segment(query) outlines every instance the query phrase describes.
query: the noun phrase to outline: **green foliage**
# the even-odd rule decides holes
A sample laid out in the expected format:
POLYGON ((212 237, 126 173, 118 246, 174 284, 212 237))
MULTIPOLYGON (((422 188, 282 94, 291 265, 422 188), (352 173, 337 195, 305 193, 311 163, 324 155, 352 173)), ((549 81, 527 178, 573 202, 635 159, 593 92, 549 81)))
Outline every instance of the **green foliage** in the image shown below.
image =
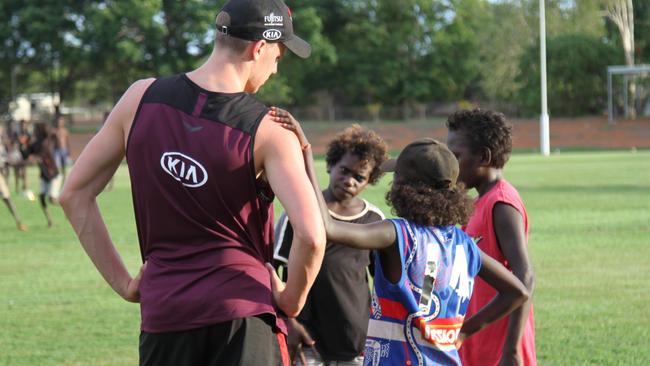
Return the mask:
MULTIPOLYGON (((336 68, 336 78, 332 79, 332 92, 336 95, 338 100, 348 104, 363 105, 371 103, 380 103, 384 105, 398 105, 411 102, 428 102, 437 97, 448 98, 448 72, 453 69, 451 65, 460 63, 458 58, 452 59, 446 57, 445 51, 452 57, 461 53, 458 40, 446 40, 444 35, 438 36, 449 24, 449 15, 453 13, 451 6, 435 1, 417 1, 397 2, 391 1, 359 2, 343 1, 346 23, 338 25, 339 32, 333 37, 339 56, 339 61, 336 68), (441 71, 441 66, 450 66, 441 71)), ((460 75, 464 73, 464 69, 455 74, 460 75)))
POLYGON ((518 93, 519 87, 515 78, 519 70, 519 60, 525 49, 535 43, 537 35, 534 29, 528 23, 523 9, 517 4, 510 2, 498 2, 489 7, 483 15, 484 20, 477 32, 479 45, 484 45, 477 50, 481 61, 478 66, 480 70, 480 96, 490 101, 512 101, 518 93))
POLYGON ((480 0, 456 0, 451 2, 452 6, 447 12, 454 15, 453 20, 447 24, 443 24, 441 28, 433 37, 433 51, 430 56, 432 63, 432 71, 434 91, 430 96, 439 100, 456 100, 475 97, 480 93, 479 84, 481 73, 481 67, 483 60, 480 54, 482 50, 480 36, 485 29, 495 28, 489 20, 488 12, 489 7, 487 2, 480 0))
POLYGON ((140 78, 164 75, 186 71, 198 65, 200 61, 211 49, 212 40, 207 35, 215 15, 214 6, 204 1, 186 1, 129 0, 125 1, 96 2, 85 12, 81 38, 86 46, 91 68, 103 71, 95 74, 100 82, 100 89, 112 100, 117 99, 130 83, 140 78))
MULTIPOLYGON (((606 90, 606 67, 621 61, 615 48, 600 39, 583 35, 563 35, 547 40, 548 102, 551 114, 557 116, 573 116, 583 114, 600 114, 605 106, 606 90)), ((526 50, 521 59, 519 70, 518 81, 522 84, 518 96, 520 105, 531 114, 537 112, 540 101, 540 70, 539 47, 535 45, 526 50)))
MULTIPOLYGON (((300 4, 291 12, 295 23, 295 32, 312 45, 312 53, 308 60, 302 60, 288 51, 279 67, 279 73, 283 78, 270 81, 274 83, 281 83, 285 84, 272 87, 272 89, 285 89, 285 95, 280 102, 287 104, 307 104, 313 102, 313 93, 325 89, 327 70, 331 70, 336 63, 338 58, 336 49, 327 36, 323 34, 323 20, 320 13, 321 10, 315 7, 300 4)), ((269 89, 265 84, 264 90, 269 89)))
POLYGON ((284 106, 292 104, 294 101, 292 97, 291 88, 284 75, 280 74, 279 75, 275 75, 266 82, 258 92, 257 96, 260 100, 268 105, 284 106))
POLYGON ((635 44, 637 49, 636 60, 638 64, 650 63, 650 2, 643 0, 633 0, 635 23, 635 44))
MULTIPOLYGON (((36 90, 58 92, 63 101, 72 99, 76 88, 83 80, 88 88, 88 80, 92 80, 95 86, 86 99, 111 102, 117 99, 130 83, 139 78, 179 72, 193 68, 210 50, 211 41, 207 35, 215 14, 215 6, 211 2, 194 0, 182 1, 165 0, 47 1, 26 0, 2 2, 0 34, 8 47, 0 56, 0 64, 3 70, 19 62, 22 66, 20 73, 31 77, 20 80, 20 91, 29 90, 34 84, 36 90), (35 73, 43 77, 32 77, 35 73)), ((6 78, 6 70, 0 73, 0 80, 6 78)))
MULTIPOLYGON (((561 35, 572 34, 578 34, 595 37, 599 37, 604 35, 604 26, 605 20, 601 5, 598 0, 584 1, 550 0, 546 0, 546 22, 547 38, 553 38, 561 35)), ((539 5, 538 1, 530 1, 529 4, 534 10, 534 14, 538 16, 539 5)), ((531 24, 536 25, 537 35, 539 30, 538 26, 539 24, 538 19, 531 19, 531 24)))
MULTIPOLYGON (((286 105, 307 105, 319 102, 319 96, 325 95, 337 105, 364 106, 377 104, 388 107, 422 105, 430 102, 468 100, 519 103, 528 111, 538 102, 531 87, 533 66, 521 69, 534 61, 532 56, 539 39, 539 14, 538 0, 286 0, 292 9, 297 33, 311 43, 314 52, 308 60, 301 60, 289 53, 280 64, 280 77, 275 77, 260 92, 263 100, 286 105)), ((106 0, 74 1, 4 0, 0 4, 0 84, 10 86, 12 69, 16 71, 17 92, 50 91, 59 93, 64 103, 81 100, 90 104, 114 103, 131 83, 140 78, 184 72, 198 66, 212 50, 215 14, 225 0, 106 0)), ((598 51, 590 51, 578 58, 582 65, 602 65, 603 44, 610 45, 608 52, 622 54, 618 32, 603 18, 601 1, 546 0, 547 35, 549 40, 574 37, 574 42, 588 42, 579 47, 586 50, 598 40, 598 51)), ((634 0, 636 27, 637 62, 650 58, 650 7, 644 1, 634 0)), ((584 83, 595 92, 595 100, 580 99, 562 78, 558 91, 574 96, 581 104, 571 108, 551 106, 556 113, 595 113, 602 87, 592 79, 584 83)), ((12 88, 0 88, 0 116, 6 111, 12 88)), ((549 62, 562 63, 566 60, 549 58, 549 62)))

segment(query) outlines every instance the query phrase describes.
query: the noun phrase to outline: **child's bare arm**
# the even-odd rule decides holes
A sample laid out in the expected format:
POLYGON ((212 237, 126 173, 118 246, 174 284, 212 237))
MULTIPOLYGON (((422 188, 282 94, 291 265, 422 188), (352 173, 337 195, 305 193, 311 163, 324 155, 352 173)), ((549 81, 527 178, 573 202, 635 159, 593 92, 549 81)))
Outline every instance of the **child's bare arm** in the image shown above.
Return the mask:
POLYGON ((498 243, 507 261, 512 272, 525 286, 530 294, 531 298, 510 314, 507 333, 503 348, 502 359, 519 360, 521 357, 518 346, 521 340, 532 300, 535 278, 532 266, 528 256, 524 222, 521 213, 512 206, 504 203, 497 203, 493 209, 493 217, 494 227, 498 243))
POLYGON ((457 343, 458 348, 463 340, 468 337, 484 328, 493 322, 509 314, 527 300, 529 296, 528 292, 522 283, 517 278, 498 262, 480 250, 481 263, 481 267, 478 276, 499 292, 493 299, 470 318, 465 321, 461 329, 457 343))
POLYGON ((271 107, 271 114, 276 122, 280 123, 284 127, 296 133, 303 150, 306 170, 315 192, 322 215, 327 237, 328 239, 344 245, 360 249, 379 249, 388 247, 395 243, 396 237, 394 225, 389 221, 385 220, 368 224, 357 224, 341 222, 331 218, 324 198, 321 191, 315 171, 312 151, 311 146, 298 121, 288 112, 280 108, 275 107, 271 107))

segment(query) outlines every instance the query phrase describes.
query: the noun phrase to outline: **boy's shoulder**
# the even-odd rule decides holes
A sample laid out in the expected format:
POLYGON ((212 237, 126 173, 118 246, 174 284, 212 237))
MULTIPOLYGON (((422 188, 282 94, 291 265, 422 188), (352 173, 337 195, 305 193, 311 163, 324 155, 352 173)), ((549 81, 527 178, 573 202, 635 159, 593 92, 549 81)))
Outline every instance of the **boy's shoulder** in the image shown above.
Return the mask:
POLYGON ((361 224, 384 220, 385 216, 383 212, 376 206, 363 198, 359 198, 363 205, 363 207, 358 213, 351 215, 342 215, 330 210, 329 211, 331 217, 337 220, 342 221, 353 223, 357 223, 361 224))
POLYGON ((379 220, 383 220, 386 218, 385 215, 382 210, 375 205, 368 201, 364 199, 363 200, 366 205, 368 212, 379 217, 379 220))
POLYGON ((487 192, 482 199, 487 204, 493 205, 499 202, 503 202, 512 204, 514 202, 523 204, 522 200, 518 191, 511 183, 504 179, 500 179, 494 187, 487 192))
MULTIPOLYGON (((514 207, 524 218, 525 221, 527 217, 527 211, 524 202, 516 188, 506 180, 500 180, 493 188, 482 197, 476 201, 474 214, 473 215, 468 226, 472 226, 472 222, 476 220, 476 214, 485 218, 492 217, 494 208, 499 204, 505 204, 514 207)), ((491 227, 491 219, 487 221, 480 220, 491 227)))

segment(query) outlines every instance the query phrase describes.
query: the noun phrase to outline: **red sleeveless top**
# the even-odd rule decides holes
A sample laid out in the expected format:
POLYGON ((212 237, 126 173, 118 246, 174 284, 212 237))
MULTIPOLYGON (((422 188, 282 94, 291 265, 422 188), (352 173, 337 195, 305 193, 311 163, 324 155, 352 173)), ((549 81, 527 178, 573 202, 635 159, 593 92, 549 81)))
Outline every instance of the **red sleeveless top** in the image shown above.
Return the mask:
MULTIPOLYGON (((516 189, 505 180, 501 180, 485 194, 476 200, 473 214, 464 230, 477 241, 477 244, 482 251, 496 260, 509 269, 509 265, 499 247, 494 229, 492 212, 495 205, 500 202, 511 205, 522 215, 525 227, 526 242, 528 239, 528 217, 523 203, 516 189)), ((464 365, 476 365, 485 366, 498 365, 502 354, 503 345, 506 337, 509 317, 505 317, 470 337, 465 341, 460 349, 461 359, 464 365)), ((528 319, 525 325, 521 343, 521 352, 525 366, 536 365, 535 336, 533 307, 531 303, 528 319)), ((479 277, 475 277, 474 291, 469 304, 466 316, 468 318, 475 313, 491 300, 496 295, 496 291, 479 277)))

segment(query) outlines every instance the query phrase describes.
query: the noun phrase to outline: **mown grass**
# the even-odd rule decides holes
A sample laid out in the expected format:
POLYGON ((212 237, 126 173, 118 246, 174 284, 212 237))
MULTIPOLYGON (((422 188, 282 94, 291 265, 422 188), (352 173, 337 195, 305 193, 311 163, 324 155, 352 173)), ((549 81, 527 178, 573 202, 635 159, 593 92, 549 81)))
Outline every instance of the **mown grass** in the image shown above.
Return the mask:
MULTIPOLYGON (((520 154, 514 156, 506 168, 506 176, 519 190, 526 204, 530 220, 530 251, 538 278, 534 298, 537 333, 537 352, 540 365, 645 365, 650 363, 650 317, 645 305, 650 302, 650 178, 650 151, 620 152, 580 152, 544 157, 520 154)), ((0 208, 0 365, 137 365, 139 310, 137 305, 124 302, 106 285, 83 251, 58 207, 52 208, 56 226, 48 230, 38 204, 15 195, 13 199, 30 230, 26 233, 16 231, 6 208, 0 208)), ((126 166, 117 172, 113 190, 102 194, 99 201, 113 238, 132 272, 138 269, 140 261, 126 166)), ((378 186, 368 188, 364 196, 390 214, 383 197, 391 177, 385 176, 378 186)), ((30 170, 32 190, 38 187, 36 171, 30 170)), ((326 180, 322 160, 319 165, 323 184, 326 180)))

